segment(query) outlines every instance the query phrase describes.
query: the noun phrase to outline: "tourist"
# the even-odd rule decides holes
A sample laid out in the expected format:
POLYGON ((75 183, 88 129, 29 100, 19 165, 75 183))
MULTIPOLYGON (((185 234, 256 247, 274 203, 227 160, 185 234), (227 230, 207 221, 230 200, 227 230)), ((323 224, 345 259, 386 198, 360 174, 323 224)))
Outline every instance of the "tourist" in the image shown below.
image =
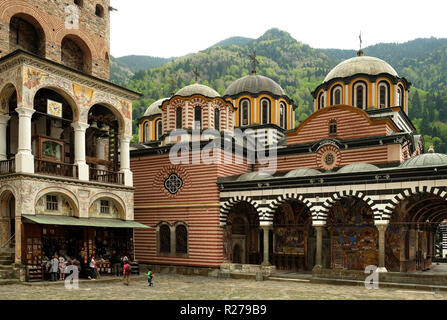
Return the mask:
POLYGON ((78 270, 74 269, 75 270, 79 273, 80 273, 81 269, 81 264, 79 260, 75 257, 73 257, 72 262, 73 267, 76 267, 77 269, 78 270))
POLYGON ((150 270, 149 269, 147 274, 148 280, 148 284, 149 286, 153 286, 153 282, 151 281, 153 281, 154 273, 150 270))
POLYGON ((127 260, 123 267, 123 280, 124 284, 129 285, 130 281, 131 268, 132 268, 130 264, 129 264, 127 260))
POLYGON ((90 274, 88 278, 91 280, 93 280, 95 279, 96 271, 96 262, 94 258, 94 256, 92 256, 89 264, 90 270, 90 274))
POLYGON ((117 250, 113 250, 112 255, 110 261, 112 265, 113 274, 114 274, 119 277, 120 275, 121 266, 121 262, 119 257, 116 251, 117 250))
POLYGON ((64 269, 64 279, 69 276, 69 275, 73 273, 73 267, 72 269, 73 262, 71 258, 69 257, 68 256, 66 263, 66 265, 64 269))
POLYGON ((64 280, 65 278, 65 269, 67 264, 64 257, 62 256, 60 256, 59 259, 59 274, 60 280, 64 280))
POLYGON ((57 275, 59 268, 59 260, 57 255, 55 254, 50 262, 50 267, 51 281, 57 281, 57 275))

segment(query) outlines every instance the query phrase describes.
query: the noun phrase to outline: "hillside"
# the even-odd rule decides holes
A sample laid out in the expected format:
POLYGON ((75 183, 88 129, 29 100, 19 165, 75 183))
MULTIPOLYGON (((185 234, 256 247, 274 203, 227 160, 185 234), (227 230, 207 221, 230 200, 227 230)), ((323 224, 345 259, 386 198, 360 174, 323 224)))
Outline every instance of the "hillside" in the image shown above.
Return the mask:
MULTIPOLYGON (((185 86, 194 82, 193 70, 197 67, 200 74, 199 82, 210 86, 222 94, 233 81, 250 73, 251 63, 248 57, 255 48, 259 62, 258 74, 267 76, 278 82, 297 105, 296 122, 300 122, 313 112, 313 100, 311 93, 321 82, 329 71, 341 61, 355 56, 355 50, 315 49, 294 39, 289 33, 276 29, 270 29, 258 39, 235 37, 224 40, 205 50, 182 57, 163 60, 149 57, 150 59, 126 57, 112 61, 111 74, 112 81, 142 93, 143 97, 134 103, 133 114, 134 119, 138 119, 152 102, 160 98, 168 96, 185 86)), ((447 39, 428 38, 415 40, 400 44, 378 44, 364 49, 366 55, 376 56, 388 62, 394 67, 401 77, 405 77, 414 84, 410 92, 410 116, 419 132, 424 134, 427 149, 433 143, 437 152, 447 152, 447 39)))

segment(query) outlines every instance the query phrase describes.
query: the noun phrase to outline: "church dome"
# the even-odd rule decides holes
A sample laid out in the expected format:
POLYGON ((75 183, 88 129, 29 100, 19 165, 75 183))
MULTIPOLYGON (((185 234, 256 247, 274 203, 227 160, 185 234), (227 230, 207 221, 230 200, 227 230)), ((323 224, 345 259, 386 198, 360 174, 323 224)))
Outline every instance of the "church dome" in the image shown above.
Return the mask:
POLYGON ((289 172, 284 176, 285 178, 300 177, 304 177, 313 176, 321 174, 321 172, 317 170, 309 168, 302 168, 294 170, 293 170, 289 172))
POLYGON ((399 166, 401 168, 422 167, 431 166, 438 166, 447 165, 447 155, 445 154, 433 153, 427 153, 425 154, 419 155, 412 158, 406 161, 399 166))
POLYGON ((344 78, 352 76, 356 74, 378 75, 384 73, 389 74, 395 77, 399 77, 398 76, 397 72, 386 62, 378 58, 369 56, 359 56, 343 61, 330 71, 324 80, 326 82, 336 78, 344 78))
POLYGON ((160 99, 151 104, 146 110, 144 114, 144 116, 150 116, 158 114, 162 114, 162 110, 160 108, 163 102, 169 99, 170 98, 164 98, 160 99))
POLYGON ((220 96, 218 92, 211 88, 205 85, 204 85, 196 83, 187 86, 179 90, 175 95, 179 96, 188 97, 197 94, 203 95, 203 96, 211 98, 219 97, 220 96))
POLYGON ((354 173, 359 172, 376 171, 380 169, 376 166, 371 164, 366 163, 362 163, 358 162, 360 163, 355 163, 347 165, 338 170, 337 173, 354 173))
POLYGON ((239 181, 247 181, 258 180, 269 179, 273 178, 270 174, 263 172, 255 171, 257 172, 252 172, 244 174, 243 174, 236 180, 239 181))
POLYGON ((268 92, 278 96, 284 96, 286 95, 284 91, 278 83, 271 79, 267 77, 255 74, 252 74, 241 78, 233 82, 227 89, 224 94, 226 96, 230 96, 237 95, 241 93, 246 93, 257 94, 263 92, 268 92))

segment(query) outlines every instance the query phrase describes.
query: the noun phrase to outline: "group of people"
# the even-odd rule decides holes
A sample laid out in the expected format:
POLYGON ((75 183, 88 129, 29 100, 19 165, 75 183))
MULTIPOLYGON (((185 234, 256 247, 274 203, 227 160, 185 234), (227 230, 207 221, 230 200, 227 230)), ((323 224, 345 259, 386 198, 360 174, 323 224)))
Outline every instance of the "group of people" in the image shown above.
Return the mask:
MULTIPOLYGON (((54 254, 51 260, 44 255, 42 262, 42 266, 45 272, 50 274, 50 280, 52 281, 63 280, 75 270, 79 272, 81 271, 81 262, 74 257, 65 257, 62 255, 54 254)), ((120 277, 123 274, 123 281, 125 285, 130 285, 130 276, 132 272, 132 267, 127 256, 121 257, 117 254, 116 250, 113 250, 110 260, 112 267, 113 275, 120 277)), ((93 280, 100 277, 96 261, 94 256, 91 256, 88 263, 88 279, 93 280)), ((153 286, 154 273, 150 270, 145 274, 148 278, 148 285, 153 286)))
POLYGON ((74 257, 70 257, 58 256, 57 254, 53 254, 51 261, 48 257, 44 256, 42 260, 42 265, 44 273, 50 273, 50 281, 57 281, 58 279, 63 280, 69 275, 73 272, 74 268, 69 267, 71 266, 76 267, 79 272, 81 269, 81 262, 74 257))

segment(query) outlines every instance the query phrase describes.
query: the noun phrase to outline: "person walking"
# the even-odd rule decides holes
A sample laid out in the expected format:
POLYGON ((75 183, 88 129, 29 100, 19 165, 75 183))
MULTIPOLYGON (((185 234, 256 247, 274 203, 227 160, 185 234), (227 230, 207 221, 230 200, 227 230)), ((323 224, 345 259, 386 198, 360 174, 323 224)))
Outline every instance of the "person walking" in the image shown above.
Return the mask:
POLYGON ((149 269, 147 274, 148 280, 148 286, 153 286, 153 281, 152 283, 154 275, 152 271, 150 270, 149 269))
POLYGON ((50 267, 51 281, 57 281, 57 276, 59 268, 59 260, 57 255, 55 254, 50 262, 50 267))
POLYGON ((89 264, 90 272, 90 274, 88 278, 91 280, 95 280, 96 270, 96 262, 94 258, 94 256, 92 256, 89 264))
POLYGON ((123 280, 124 284, 129 285, 130 281, 130 276, 132 267, 131 266, 128 262, 126 262, 123 267, 123 280))
POLYGON ((121 268, 121 261, 119 256, 116 251, 117 250, 113 250, 112 253, 111 259, 110 261, 112 265, 113 274, 114 274, 119 277, 120 276, 121 268))

